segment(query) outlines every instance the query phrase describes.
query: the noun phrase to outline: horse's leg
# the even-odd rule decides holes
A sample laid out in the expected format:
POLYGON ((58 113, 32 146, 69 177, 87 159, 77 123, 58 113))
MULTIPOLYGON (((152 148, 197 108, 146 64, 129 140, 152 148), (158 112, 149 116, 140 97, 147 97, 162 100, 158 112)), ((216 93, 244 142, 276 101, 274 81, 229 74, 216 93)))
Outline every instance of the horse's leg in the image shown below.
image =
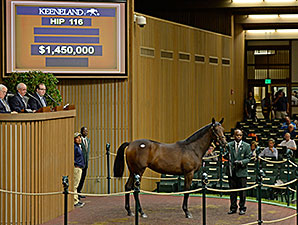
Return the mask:
MULTIPOLYGON (((136 197, 135 200, 136 200, 139 207, 139 210, 138 210, 142 218, 147 218, 148 216, 143 212, 140 202, 139 197, 136 197)), ((143 173, 141 173, 141 176, 142 176, 143 173)), ((140 182, 141 180, 141 179, 140 177, 140 182)))
MULTIPOLYGON (((134 213, 131 212, 130 207, 130 202, 129 197, 130 199, 130 193, 126 194, 125 195, 125 209, 126 209, 128 214, 126 215, 130 216, 134 216, 134 213)), ((125 191, 130 191, 132 190, 133 182, 134 180, 132 179, 134 179, 132 174, 130 174, 129 178, 125 185, 125 191)))
MULTIPOLYGON (((191 213, 188 210, 188 203, 189 193, 185 193, 187 194, 184 194, 184 198, 182 208, 185 213, 186 218, 193 218, 191 213)), ((190 190, 190 187, 192 182, 193 176, 194 173, 192 172, 184 175, 185 179, 184 186, 185 184, 185 186, 184 190, 186 191, 190 190)))

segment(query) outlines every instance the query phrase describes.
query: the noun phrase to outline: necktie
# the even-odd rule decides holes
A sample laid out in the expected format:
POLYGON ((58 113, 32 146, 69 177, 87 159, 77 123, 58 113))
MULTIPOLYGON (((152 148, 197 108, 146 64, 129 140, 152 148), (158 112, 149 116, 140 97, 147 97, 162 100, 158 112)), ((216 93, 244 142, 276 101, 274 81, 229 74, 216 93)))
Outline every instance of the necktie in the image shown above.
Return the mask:
POLYGON ((236 153, 238 153, 239 145, 239 143, 236 143, 236 153))
POLYGON ((84 143, 87 151, 88 147, 87 138, 84 138, 84 143))
POLYGON ((10 112, 11 111, 9 106, 4 99, 2 101, 6 109, 6 111, 10 112))
POLYGON ((46 107, 46 103, 45 102, 44 97, 41 97, 40 99, 43 107, 46 107))
POLYGON ((21 97, 22 100, 25 106, 25 110, 27 108, 27 104, 24 98, 25 97, 21 97))

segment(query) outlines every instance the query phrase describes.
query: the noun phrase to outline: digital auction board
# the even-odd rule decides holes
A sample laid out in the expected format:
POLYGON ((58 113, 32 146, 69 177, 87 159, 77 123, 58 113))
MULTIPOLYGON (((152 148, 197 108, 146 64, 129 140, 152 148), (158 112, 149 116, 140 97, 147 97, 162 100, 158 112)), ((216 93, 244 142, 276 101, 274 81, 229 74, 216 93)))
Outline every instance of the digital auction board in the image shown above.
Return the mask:
POLYGON ((7 72, 22 72, 30 70, 40 70, 46 72, 56 73, 102 74, 125 74, 125 3, 94 3, 70 2, 6 0, 7 16, 7 72))

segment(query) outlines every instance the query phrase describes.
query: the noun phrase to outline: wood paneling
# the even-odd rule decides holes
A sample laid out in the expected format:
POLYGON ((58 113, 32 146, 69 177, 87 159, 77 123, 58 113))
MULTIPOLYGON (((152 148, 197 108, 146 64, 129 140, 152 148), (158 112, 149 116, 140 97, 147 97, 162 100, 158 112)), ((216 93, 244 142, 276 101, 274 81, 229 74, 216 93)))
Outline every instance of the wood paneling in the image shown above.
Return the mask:
MULTIPOLYGON (((68 174, 70 182, 70 190, 73 190, 73 135, 75 110, 70 111, 45 113, 39 114, 20 114, 16 115, 2 114, 0 118, 0 132, 1 142, 0 163, 1 167, 0 174, 0 189, 11 191, 30 193, 39 193, 58 192, 63 190, 61 177, 68 174)), ((40 224, 63 214, 63 195, 35 196, 17 195, 0 192, 0 224, 40 224)), ((69 197, 69 210, 73 209, 73 198, 69 197)))
MULTIPOLYGON (((90 152, 89 157, 90 158, 85 182, 83 192, 94 193, 107 193, 107 175, 106 143, 110 143, 112 154, 116 153, 118 147, 125 141, 130 141, 129 128, 129 107, 128 80, 120 79, 95 79, 93 80, 61 80, 58 87, 63 97, 64 104, 68 103, 76 105, 77 115, 75 121, 75 131, 79 132, 82 126, 88 127, 89 133, 88 135, 91 140, 90 152)), ((115 192, 123 190, 125 180, 112 180, 111 192, 115 192)), ((113 176, 112 172, 112 168, 115 156, 111 155, 111 176, 113 176)))
MULTIPOLYGON (((219 121, 223 116, 225 120, 224 126, 228 130, 234 126, 242 111, 242 101, 238 100, 242 97, 243 75, 240 71, 241 67, 237 70, 238 74, 232 74, 233 37, 221 35, 177 24, 144 15, 147 19, 147 25, 143 28, 136 26, 134 32, 134 47, 132 83, 132 139, 146 138, 164 142, 174 142, 185 138, 206 124, 210 123, 213 116, 219 121), (140 46, 154 49, 155 57, 144 57, 139 53, 140 46), (172 61, 159 56, 161 51, 174 52, 172 61), (201 63, 195 62, 195 55, 205 56, 205 61, 201 63), (190 55, 190 60, 179 60, 179 53, 190 55), (234 103, 231 94, 231 88, 239 95, 234 103), (230 65, 222 65, 222 59, 230 60, 230 65), (218 63, 209 63, 209 57, 217 59, 218 63), (235 117, 231 116, 232 110, 235 117)), ((155 181, 143 180, 143 188, 154 190, 156 187, 155 181)), ((156 176, 153 172, 148 170, 145 176, 156 176)))

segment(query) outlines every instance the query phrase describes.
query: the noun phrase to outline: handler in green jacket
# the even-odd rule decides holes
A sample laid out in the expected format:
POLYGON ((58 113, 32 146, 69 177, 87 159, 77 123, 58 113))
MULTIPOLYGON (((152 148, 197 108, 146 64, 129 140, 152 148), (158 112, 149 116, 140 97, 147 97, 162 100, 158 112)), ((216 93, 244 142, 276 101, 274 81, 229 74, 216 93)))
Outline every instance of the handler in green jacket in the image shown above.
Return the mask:
MULTIPOLYGON (((224 158, 228 160, 228 163, 226 167, 226 174, 229 178, 228 177, 230 189, 237 189, 246 187, 248 173, 247 169, 247 165, 251 158, 251 152, 250 145, 242 140, 242 136, 243 134, 241 130, 237 129, 234 131, 234 135, 235 141, 229 142, 225 151, 224 158)), ((230 210, 227 214, 233 214, 237 212, 237 192, 230 192, 230 210)), ((239 215, 244 215, 246 211, 245 200, 246 202, 246 195, 245 191, 239 191, 239 195, 240 199, 239 204, 239 215)))

